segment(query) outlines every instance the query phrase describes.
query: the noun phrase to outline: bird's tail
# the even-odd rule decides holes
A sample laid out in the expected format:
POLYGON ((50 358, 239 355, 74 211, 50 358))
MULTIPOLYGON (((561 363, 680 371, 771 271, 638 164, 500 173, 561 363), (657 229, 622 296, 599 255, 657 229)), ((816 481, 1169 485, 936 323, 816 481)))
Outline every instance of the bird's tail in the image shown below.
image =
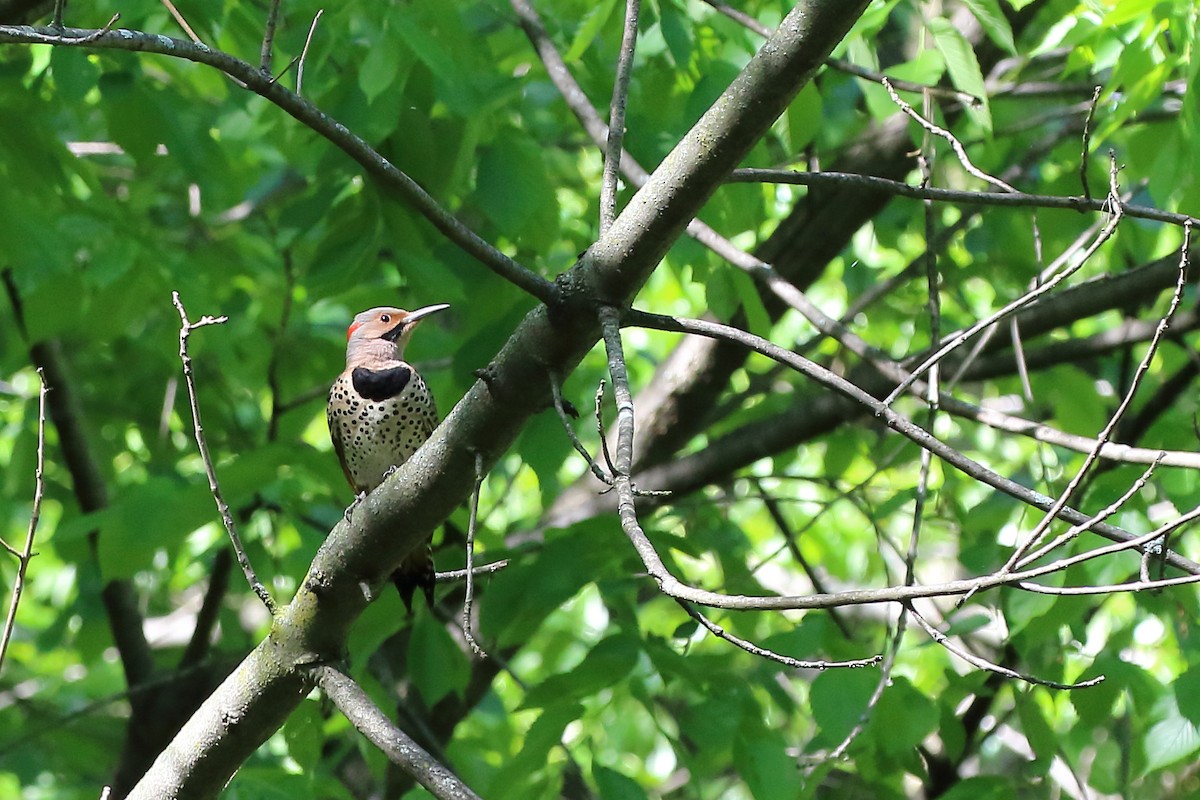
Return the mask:
POLYGON ((428 607, 432 608, 434 603, 435 570, 432 555, 432 542, 419 547, 402 561, 399 567, 392 573, 391 580, 396 587, 407 610, 411 614, 413 610, 412 603, 416 588, 420 588, 425 596, 428 607))

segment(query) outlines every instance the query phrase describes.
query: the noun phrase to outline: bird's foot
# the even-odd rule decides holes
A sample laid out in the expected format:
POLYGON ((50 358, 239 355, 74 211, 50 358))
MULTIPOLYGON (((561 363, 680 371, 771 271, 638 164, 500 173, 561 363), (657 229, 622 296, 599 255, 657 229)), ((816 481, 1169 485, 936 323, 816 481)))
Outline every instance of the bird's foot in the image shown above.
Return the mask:
POLYGON ((347 523, 351 522, 352 515, 354 511, 363 501, 367 495, 367 492, 363 491, 364 492, 357 493, 354 500, 344 511, 344 518, 347 523))
POLYGON ((384 474, 383 479, 385 480, 390 477, 399 470, 399 465, 391 465, 384 474))

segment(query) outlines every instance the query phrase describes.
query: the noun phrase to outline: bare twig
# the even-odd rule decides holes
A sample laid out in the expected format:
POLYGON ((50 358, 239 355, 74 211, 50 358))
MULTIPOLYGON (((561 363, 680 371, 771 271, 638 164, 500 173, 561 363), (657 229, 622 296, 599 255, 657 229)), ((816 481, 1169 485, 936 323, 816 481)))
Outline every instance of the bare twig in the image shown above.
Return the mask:
POLYGON ((760 647, 729 633, 692 608, 689 599, 673 592, 661 578, 661 574, 669 574, 637 520, 634 489, 630 476, 633 455, 634 409, 620 333, 621 314, 615 307, 604 305, 598 310, 617 410, 617 439, 613 469, 614 484, 619 497, 619 513, 622 527, 646 565, 656 564, 658 569, 651 568, 650 573, 659 583, 662 590, 674 599, 698 622, 715 635, 753 654, 798 668, 822 668, 836 666, 858 667, 879 663, 880 656, 851 662, 806 662, 797 660, 760 647))
POLYGON ((298 61, 296 81, 296 95, 302 97, 303 93, 302 90, 304 71, 307 55, 319 20, 323 14, 323 9, 319 9, 314 16, 298 61))
POLYGON ((1083 127, 1080 169, 1080 178, 1083 195, 1087 200, 1092 200, 1088 176, 1088 169, 1090 161, 1090 150, 1091 126, 1099 98, 1103 87, 1098 85, 1094 87, 1091 100, 1083 127))
POLYGON ((1052 681, 1021 673, 990 661, 970 652, 956 644, 912 608, 910 603, 909 612, 931 638, 947 650, 978 669, 994 672, 1008 678, 1056 689, 1067 690, 1091 687, 1097 685, 1106 679, 1103 675, 1084 681, 1069 684, 1052 681))
POLYGON ((485 657, 486 655, 473 636, 471 618, 474 588, 474 547, 478 517, 478 511, 481 489, 485 476, 483 455, 478 451, 475 455, 475 482, 472 496, 465 550, 466 554, 465 571, 465 593, 462 617, 462 627, 464 636, 471 649, 477 657, 485 657))
POLYGON ((890 79, 886 76, 881 78, 881 83, 887 90, 894 103, 907 115, 914 120, 927 131, 944 139, 950 144, 962 166, 972 175, 998 188, 1008 192, 1018 192, 1015 188, 1002 180, 986 173, 974 165, 960 141, 949 131, 934 124, 917 112, 897 94, 890 79))
MULTIPOLYGON (((549 378, 555 409, 574 448, 586 461, 591 472, 598 480, 610 486, 612 485, 612 478, 600 468, 577 435, 571 423, 571 416, 567 411, 558 377, 550 374, 549 378)), ((603 430, 603 424, 599 427, 603 430)))
POLYGON ((273 616, 276 612, 276 606, 273 598, 257 576, 250 562, 229 509, 222 496, 202 425, 191 362, 187 349, 188 338, 193 330, 201 327, 227 322, 227 317, 204 316, 194 323, 189 321, 186 311, 177 291, 172 291, 172 301, 180 316, 179 350, 193 421, 194 435, 204 465, 210 488, 223 524, 231 540, 237 559, 250 586, 273 616))
POLYGON ((357 683, 344 673, 332 666, 324 665, 313 668, 314 678, 323 691, 360 733, 379 748, 392 762, 402 769, 439 800, 480 800, 479 796, 474 792, 446 767, 435 759, 403 731, 391 722, 357 683))
POLYGON ((918 377, 948 354, 981 331, 1006 318, 1017 310, 1028 305, 1041 296, 1047 293, 1086 264, 1093 254, 1112 236, 1123 216, 1123 208, 1116 185, 1116 164, 1114 159, 1110 173, 1112 184, 1111 198, 1112 214, 1109 221, 1074 265, 1060 272, 1051 279, 1030 290, 987 317, 949 338, 946 343, 925 359, 913 370, 910 377, 901 382, 885 400, 884 404, 889 406, 916 381, 918 377))
POLYGON ((823 670, 833 668, 858 668, 877 665, 883 660, 883 656, 877 655, 869 658, 846 661, 812 661, 796 659, 756 645, 729 632, 721 626, 710 620, 689 602, 677 598, 676 602, 698 623, 714 635, 753 655, 768 659, 792 668, 823 670))
POLYGON ((611 100, 607 139, 604 151, 604 162, 600 195, 600 235, 606 233, 616 216, 616 195, 625 128, 626 105, 636 43, 641 0, 626 0, 625 21, 611 100))
POLYGON ((159 0, 167 9, 171 15, 193 42, 198 43, 202 43, 200 38, 171 0, 159 0))
MULTIPOLYGON (((760 497, 769 515, 785 541, 785 547, 803 571, 817 592, 824 593, 828 591, 824 580, 804 555, 799 546, 797 535, 788 522, 777 500, 768 495, 761 482, 756 479, 754 483, 760 497)), ((853 641, 855 637, 852 629, 837 609, 829 609, 829 616, 848 641, 853 641)), ((824 507, 818 514, 823 514, 832 504, 824 507)), ((756 571, 756 567, 751 569, 752 573, 756 571)))
MULTIPOLYGON (((1053 540, 1033 552, 1022 555, 1015 563, 1015 568, 1026 568, 1094 526, 1097 522, 1102 522, 1110 517, 1143 488, 1159 464, 1154 462, 1145 469, 1142 475, 1129 486, 1122 495, 1096 514, 1087 522, 1074 525, 1053 540)), ((1149 549, 1143 551, 1144 555, 1149 554, 1149 549)))
MULTIPOLYGON (((1053 499, 1034 491, 992 471, 939 440, 928 432, 854 384, 813 362, 762 338, 736 328, 709 321, 672 317, 631 310, 624 312, 624 322, 654 329, 696 334, 736 342, 789 367, 871 410, 891 428, 922 447, 932 449, 934 454, 966 474, 1036 508, 1047 510, 1054 505, 1053 499)), ((1093 531, 1115 542, 1129 542, 1136 538, 1127 531, 1110 525, 1096 525, 1093 531)), ((1174 553, 1167 553, 1168 563, 1190 574, 1200 574, 1200 565, 1174 553)), ((1074 523, 1087 522, 1091 517, 1065 506, 1059 513, 1060 517, 1074 523)))
POLYGON ((23 548, 18 554, 18 567, 13 583, 12 593, 9 607, 0 641, 0 673, 2 673, 5 656, 14 630, 16 614, 24 588, 26 574, 33 555, 34 542, 40 518, 41 505, 45 489, 44 476, 45 431, 46 417, 46 396, 48 389, 43 370, 39 367, 37 371, 39 379, 37 430, 37 439, 34 494, 27 534, 23 548))
MULTIPOLYGON (((491 575, 507 567, 509 563, 509 559, 502 559, 497 561, 473 567, 470 573, 476 576, 491 575)), ((435 581, 438 583, 444 583, 455 582, 466 579, 467 574, 467 570, 464 569, 460 570, 451 570, 435 573, 435 581)))
MULTIPOLYGON (((855 187, 867 191, 888 193, 897 196, 973 205, 1059 209, 1111 213, 1115 204, 1110 197, 1090 200, 1079 196, 1042 195, 1026 193, 988 192, 967 191, 915 186, 890 179, 853 173, 831 172, 812 172, 749 168, 742 168, 731 171, 729 182, 767 182, 794 185, 855 187)), ((1191 216, 1128 203, 1123 200, 1118 204, 1124 216, 1176 225, 1200 224, 1200 219, 1191 216)))
POLYGON ((271 73, 273 55, 273 43, 278 21, 278 16, 281 0, 270 0, 260 53, 260 69, 265 73, 271 73))
POLYGON ((1063 491, 1053 507, 1049 510, 1022 545, 1018 547, 1005 565, 1005 571, 1014 568, 1024 554, 1032 547, 1037 545, 1055 517, 1056 511, 1070 502, 1076 490, 1093 464, 1097 461, 1101 449, 1108 440, 1128 409, 1155 354, 1163 335, 1168 328, 1182 298, 1186 283, 1192 226, 1185 225, 1179 268, 1178 280, 1167 311, 1163 316, 1123 398, 1098 436, 1096 445, 1086 456, 1084 462, 1063 491))
MULTIPOLYGON (((895 630, 890 638, 890 644, 882 662, 879 678, 867 703, 855 724, 838 745, 823 760, 835 761, 841 759, 866 726, 874 709, 878 704, 887 686, 891 684, 891 678, 902 641, 907 628, 907 617, 906 608, 902 607, 898 616, 895 630)), ((810 763, 806 772, 812 774, 819 762, 810 763)))

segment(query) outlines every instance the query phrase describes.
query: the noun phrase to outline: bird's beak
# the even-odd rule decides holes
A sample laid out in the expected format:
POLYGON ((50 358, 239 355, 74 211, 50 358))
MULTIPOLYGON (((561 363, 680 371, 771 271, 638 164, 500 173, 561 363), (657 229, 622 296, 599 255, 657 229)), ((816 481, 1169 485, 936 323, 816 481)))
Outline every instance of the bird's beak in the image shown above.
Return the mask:
POLYGON ((404 320, 404 325, 406 326, 414 323, 425 317, 449 308, 449 304, 442 303, 428 306, 418 309, 408 313, 404 320))

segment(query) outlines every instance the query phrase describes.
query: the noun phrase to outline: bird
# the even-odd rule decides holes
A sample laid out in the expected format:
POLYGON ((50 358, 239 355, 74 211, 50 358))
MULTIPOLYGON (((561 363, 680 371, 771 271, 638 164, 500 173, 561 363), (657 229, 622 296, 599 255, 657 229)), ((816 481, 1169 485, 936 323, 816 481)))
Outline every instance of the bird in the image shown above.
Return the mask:
MULTIPOLYGON (((346 367, 331 385, 327 405, 327 419, 333 446, 356 499, 346 511, 348 519, 355 506, 419 449, 432 433, 439 421, 435 401, 423 377, 402 357, 416 325, 426 317, 449 308, 449 304, 436 304, 410 311, 382 305, 357 314, 347 330, 346 367)), ((421 588, 430 608, 433 604, 434 570, 430 541, 416 548, 404 559, 391 577, 410 615, 415 589, 421 588)))

